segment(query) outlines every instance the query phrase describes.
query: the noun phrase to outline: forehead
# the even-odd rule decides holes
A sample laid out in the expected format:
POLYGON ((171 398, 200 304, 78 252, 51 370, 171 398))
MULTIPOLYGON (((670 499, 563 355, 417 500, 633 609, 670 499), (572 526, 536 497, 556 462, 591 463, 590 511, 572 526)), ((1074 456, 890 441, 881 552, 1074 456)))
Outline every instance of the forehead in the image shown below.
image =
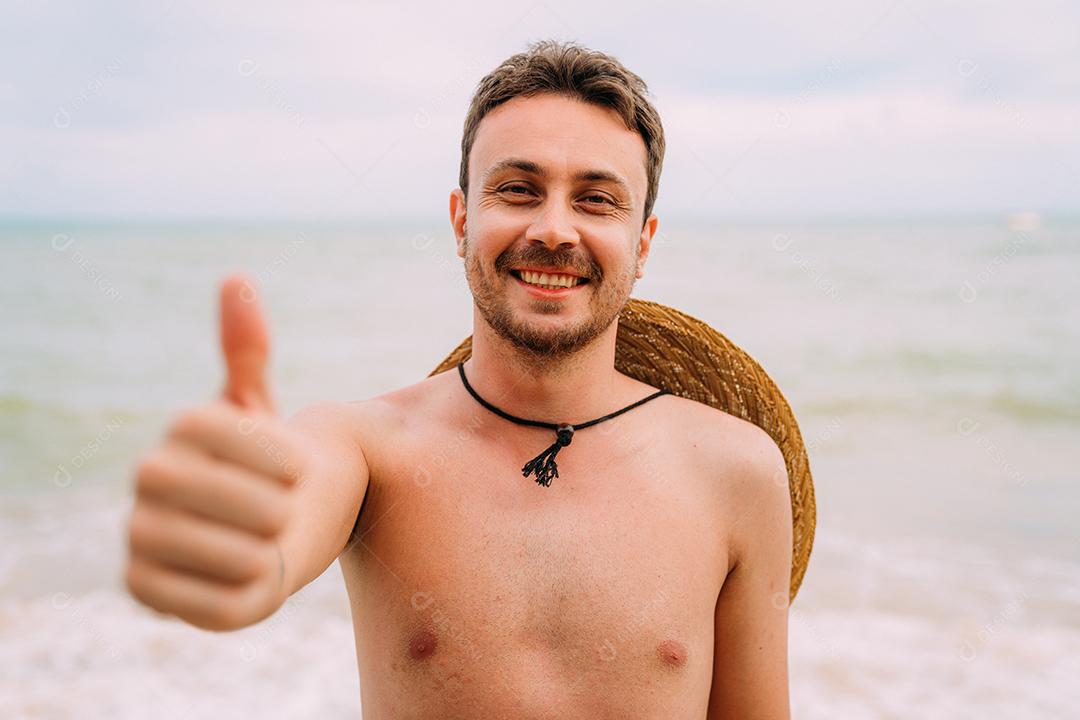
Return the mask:
POLYGON ((482 178, 488 169, 509 157, 524 158, 540 165, 555 177, 570 176, 582 170, 604 170, 620 175, 640 198, 644 197, 647 180, 645 167, 647 152, 643 140, 639 134, 627 128, 615 110, 548 93, 529 97, 517 97, 500 105, 486 115, 479 125, 470 156, 470 178, 482 178))

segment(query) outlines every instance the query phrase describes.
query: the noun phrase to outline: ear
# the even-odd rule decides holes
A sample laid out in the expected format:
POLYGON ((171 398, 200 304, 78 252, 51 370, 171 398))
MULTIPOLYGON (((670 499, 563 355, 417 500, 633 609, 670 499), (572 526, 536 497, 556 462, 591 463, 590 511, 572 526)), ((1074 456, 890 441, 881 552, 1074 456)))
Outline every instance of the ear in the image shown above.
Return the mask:
POLYGON ((457 253, 458 257, 464 257, 464 245, 466 218, 466 203, 465 196, 460 188, 456 188, 450 193, 449 204, 451 225, 456 239, 457 253))
POLYGON ((651 248, 651 243, 658 227, 658 217, 654 214, 648 218, 643 227, 640 237, 640 246, 637 261, 637 269, 635 277, 639 279, 643 277, 645 264, 651 248))

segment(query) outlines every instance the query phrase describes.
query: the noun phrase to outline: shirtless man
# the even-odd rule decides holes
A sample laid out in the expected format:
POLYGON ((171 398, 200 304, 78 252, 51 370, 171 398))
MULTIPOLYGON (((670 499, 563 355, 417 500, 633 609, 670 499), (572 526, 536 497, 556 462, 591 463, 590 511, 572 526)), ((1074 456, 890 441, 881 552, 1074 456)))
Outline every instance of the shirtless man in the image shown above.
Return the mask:
MULTIPOLYGON (((552 442, 551 430, 515 424, 483 407, 467 392, 456 369, 366 401, 314 404, 284 421, 276 417, 266 378, 268 333, 255 292, 242 276, 230 276, 221 287, 221 338, 228 373, 221 399, 179 413, 160 446, 145 455, 136 470, 136 502, 129 524, 128 590, 143 603, 202 628, 221 631, 242 628, 266 618, 338 558, 351 602, 364 718, 607 718, 773 720, 788 718, 787 611, 792 541, 791 509, 782 455, 767 434, 754 425, 692 400, 666 394, 580 433, 558 455, 559 476, 547 488, 521 475, 522 464, 552 442)), ((464 365, 467 380, 482 398, 518 418, 579 423, 608 414, 657 390, 614 370, 617 317, 643 270, 659 220, 651 213, 663 151, 662 131, 639 78, 599 52, 540 43, 481 82, 467 122, 460 187, 450 195, 450 218, 474 300, 472 356, 464 365), (546 290, 524 282, 521 269, 554 270, 586 280, 568 289, 546 290), (630 102, 631 125, 609 101, 630 102), (598 72, 608 76, 603 93, 588 85, 598 72), (568 82, 561 70, 567 61, 577 68, 568 82)))

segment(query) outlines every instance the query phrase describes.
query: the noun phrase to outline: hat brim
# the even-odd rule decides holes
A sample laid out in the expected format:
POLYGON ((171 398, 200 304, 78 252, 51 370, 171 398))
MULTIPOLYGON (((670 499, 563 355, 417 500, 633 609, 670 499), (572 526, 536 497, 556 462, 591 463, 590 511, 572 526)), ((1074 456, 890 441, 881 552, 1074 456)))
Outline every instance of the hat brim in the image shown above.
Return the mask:
MULTIPOLYGON (((805 574, 812 548, 816 521, 816 506, 812 479, 806 449, 793 412, 774 381, 755 360, 723 335, 705 323, 671 307, 632 297, 619 315, 615 364, 617 370, 635 379, 685 398, 704 403, 759 426, 771 436, 785 458, 792 509, 793 541, 789 602, 794 600, 805 574)), ((449 354, 429 375, 435 375, 450 369, 471 356, 471 335, 449 354)))

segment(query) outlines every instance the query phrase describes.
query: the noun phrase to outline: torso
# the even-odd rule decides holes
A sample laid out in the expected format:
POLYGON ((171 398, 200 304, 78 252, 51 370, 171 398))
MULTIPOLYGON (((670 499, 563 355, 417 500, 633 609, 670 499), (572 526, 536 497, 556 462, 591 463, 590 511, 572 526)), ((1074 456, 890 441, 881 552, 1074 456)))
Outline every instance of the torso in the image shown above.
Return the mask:
MULTIPOLYGON (((680 397, 662 396, 610 421, 580 431, 558 457, 559 476, 546 488, 521 475, 521 466, 553 441, 552 431, 518 426, 485 410, 466 394, 455 372, 448 372, 370 402, 363 446, 370 471, 369 490, 351 542, 340 558, 352 607, 365 718, 705 718, 712 673, 715 602, 733 559, 730 552, 731 500, 718 458, 737 451, 741 420, 680 397)), ((656 390, 626 378, 627 404, 656 390)))

